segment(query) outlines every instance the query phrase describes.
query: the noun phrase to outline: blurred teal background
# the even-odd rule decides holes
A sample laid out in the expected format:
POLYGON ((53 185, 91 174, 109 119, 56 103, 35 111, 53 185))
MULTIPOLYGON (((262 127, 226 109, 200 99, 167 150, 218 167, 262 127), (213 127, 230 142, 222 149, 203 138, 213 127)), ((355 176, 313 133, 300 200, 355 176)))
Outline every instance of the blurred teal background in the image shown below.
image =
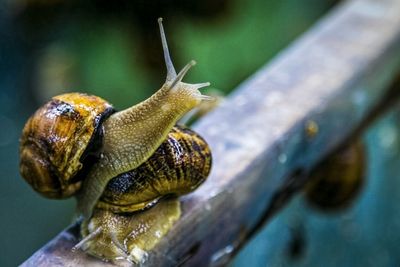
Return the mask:
POLYGON ((70 223, 75 205, 74 200, 57 201, 45 199, 38 195, 23 181, 18 172, 18 139, 25 121, 37 108, 52 96, 65 92, 78 91, 98 95, 110 101, 119 110, 144 99, 160 87, 165 77, 165 72, 156 18, 163 17, 173 61, 178 69, 193 58, 199 63, 190 72, 186 79, 192 82, 211 81, 212 89, 217 89, 226 94, 270 59, 308 28, 336 2, 332 0, 261 0, 247 1, 243 0, 167 1, 75 1, 17 0, 19 1, 0 1, 0 126, 0 166, 2 173, 0 184, 1 215, 0 266, 14 266, 22 262, 70 223))
MULTIPOLYGON (((246 245, 230 267, 253 266, 251 267, 271 266, 304 267, 315 266, 333 267, 337 266, 366 267, 392 267, 399 266, 400 260, 400 210, 398 206, 400 199, 400 109, 398 108, 378 121, 364 134, 363 138, 366 145, 366 156, 367 162, 363 189, 352 204, 346 209, 339 212, 324 213, 314 209, 307 204, 302 194, 298 195, 264 227, 262 231, 246 245)), ((397 89, 400 89, 400 84, 397 82, 397 89)))

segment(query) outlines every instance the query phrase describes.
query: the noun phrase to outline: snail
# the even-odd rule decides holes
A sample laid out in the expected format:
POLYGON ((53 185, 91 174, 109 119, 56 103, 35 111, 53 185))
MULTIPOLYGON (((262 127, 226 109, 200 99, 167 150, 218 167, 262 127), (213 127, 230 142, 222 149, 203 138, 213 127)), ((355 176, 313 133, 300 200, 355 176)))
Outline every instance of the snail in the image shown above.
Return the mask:
POLYGON ((116 260, 123 259, 137 263, 142 261, 146 251, 151 249, 179 217, 180 213, 179 201, 174 198, 169 198, 154 205, 155 196, 165 196, 171 194, 182 194, 191 192, 200 185, 209 174, 211 166, 211 153, 207 144, 201 137, 189 129, 176 126, 168 135, 168 137, 150 158, 138 168, 114 177, 108 184, 96 206, 92 218, 83 222, 81 229, 83 240, 74 248, 80 248, 99 258, 116 260), (131 215, 129 214, 134 211, 149 208, 148 210, 131 215))
POLYGON ((310 174, 310 179, 305 188, 305 197, 309 204, 318 209, 325 212, 340 210, 348 207, 357 196, 361 189, 364 182, 365 156, 364 146, 361 140, 358 140, 353 143, 347 145, 330 155, 313 169, 310 174))
POLYGON ((176 197, 193 191, 207 178, 211 167, 211 152, 205 140, 188 128, 176 125, 177 121, 189 111, 200 104, 202 100, 212 99, 200 93, 199 89, 208 86, 209 83, 190 84, 182 82, 183 77, 196 62, 191 61, 177 74, 170 57, 161 18, 158 20, 167 71, 166 80, 162 87, 148 99, 123 111, 116 112, 111 104, 99 97, 78 93, 70 93, 57 96, 36 111, 25 125, 20 142, 20 172, 27 182, 42 195, 51 198, 64 198, 76 195, 78 215, 82 215, 83 221, 81 225, 82 241, 74 248, 81 248, 90 254, 106 260, 124 259, 135 262, 140 262, 148 250, 152 248, 167 232, 180 215, 180 206, 176 197))

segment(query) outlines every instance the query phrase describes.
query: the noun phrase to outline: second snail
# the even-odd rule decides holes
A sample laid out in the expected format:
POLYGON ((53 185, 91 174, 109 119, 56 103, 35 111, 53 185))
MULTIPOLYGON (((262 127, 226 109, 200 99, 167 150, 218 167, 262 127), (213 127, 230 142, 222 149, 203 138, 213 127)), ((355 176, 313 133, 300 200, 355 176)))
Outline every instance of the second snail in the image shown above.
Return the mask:
POLYGON ((40 108, 28 121, 24 127, 20 143, 20 172, 27 182, 39 193, 49 198, 64 198, 76 195, 78 202, 77 212, 84 218, 81 227, 82 240, 74 247, 104 260, 125 260, 136 263, 144 261, 147 254, 168 231, 180 216, 180 204, 176 197, 194 191, 207 177, 211 168, 211 152, 205 140, 196 133, 188 128, 176 125, 179 119, 202 102, 211 98, 201 94, 199 90, 210 83, 189 84, 182 82, 183 77, 196 62, 191 61, 177 74, 171 61, 161 19, 158 19, 167 70, 166 81, 160 89, 147 100, 123 111, 115 112, 112 106, 100 97, 77 93, 71 93, 57 96, 40 108))
POLYGON ((354 201, 359 194, 365 181, 366 156, 365 147, 361 139, 358 139, 342 147, 331 154, 321 162, 311 171, 309 181, 305 188, 305 196, 307 201, 310 205, 318 210, 325 212, 332 212, 341 210, 349 207, 354 201))

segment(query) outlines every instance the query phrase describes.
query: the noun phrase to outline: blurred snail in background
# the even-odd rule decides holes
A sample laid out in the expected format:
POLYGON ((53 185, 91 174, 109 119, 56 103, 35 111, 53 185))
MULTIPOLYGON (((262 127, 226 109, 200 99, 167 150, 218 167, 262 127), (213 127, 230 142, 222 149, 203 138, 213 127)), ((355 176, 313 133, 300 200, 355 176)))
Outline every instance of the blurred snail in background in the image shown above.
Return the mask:
POLYGON ((64 198, 76 195, 78 202, 78 214, 83 216, 83 222, 81 226, 82 240, 75 248, 81 248, 90 254, 106 260, 116 260, 123 259, 133 262, 141 262, 147 253, 168 231, 180 215, 179 201, 175 197, 194 191, 207 177, 211 168, 211 153, 206 141, 193 131, 181 126, 175 126, 178 120, 202 101, 213 99, 200 93, 199 89, 210 83, 189 84, 182 82, 183 77, 196 62, 191 61, 177 74, 170 58, 161 18, 159 24, 167 71, 166 81, 158 91, 148 99, 123 111, 116 112, 111 105, 99 97, 76 93, 71 93, 57 96, 38 110, 25 125, 20 142, 20 172, 27 182, 39 193, 50 198, 64 198))
POLYGON ((307 201, 314 207, 322 211, 336 211, 348 207, 357 196, 361 189, 365 178, 365 150, 364 145, 360 139, 344 147, 330 155, 320 163, 311 172, 309 181, 305 188, 305 196, 307 201))

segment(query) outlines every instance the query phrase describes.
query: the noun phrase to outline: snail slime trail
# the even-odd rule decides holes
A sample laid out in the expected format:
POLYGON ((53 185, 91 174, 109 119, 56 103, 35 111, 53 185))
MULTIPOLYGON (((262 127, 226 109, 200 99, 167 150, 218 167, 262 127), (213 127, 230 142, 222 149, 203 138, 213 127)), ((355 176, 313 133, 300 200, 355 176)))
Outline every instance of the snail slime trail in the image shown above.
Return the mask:
POLYGON ((193 191, 205 181, 210 172, 212 158, 210 148, 204 139, 193 131, 186 127, 175 125, 178 120, 202 101, 211 99, 198 91, 210 83, 189 84, 182 82, 183 77, 196 62, 191 61, 177 74, 170 58, 161 18, 158 19, 167 71, 166 81, 158 91, 147 100, 123 111, 116 112, 110 104, 99 97, 78 93, 70 93, 57 96, 36 111, 24 127, 20 143, 20 173, 35 190, 46 197, 61 199, 76 195, 78 202, 78 213, 84 215, 81 227, 81 240, 74 249, 80 249, 103 260, 124 260, 137 263, 142 262, 148 253, 169 230, 180 215, 179 196, 193 191))

